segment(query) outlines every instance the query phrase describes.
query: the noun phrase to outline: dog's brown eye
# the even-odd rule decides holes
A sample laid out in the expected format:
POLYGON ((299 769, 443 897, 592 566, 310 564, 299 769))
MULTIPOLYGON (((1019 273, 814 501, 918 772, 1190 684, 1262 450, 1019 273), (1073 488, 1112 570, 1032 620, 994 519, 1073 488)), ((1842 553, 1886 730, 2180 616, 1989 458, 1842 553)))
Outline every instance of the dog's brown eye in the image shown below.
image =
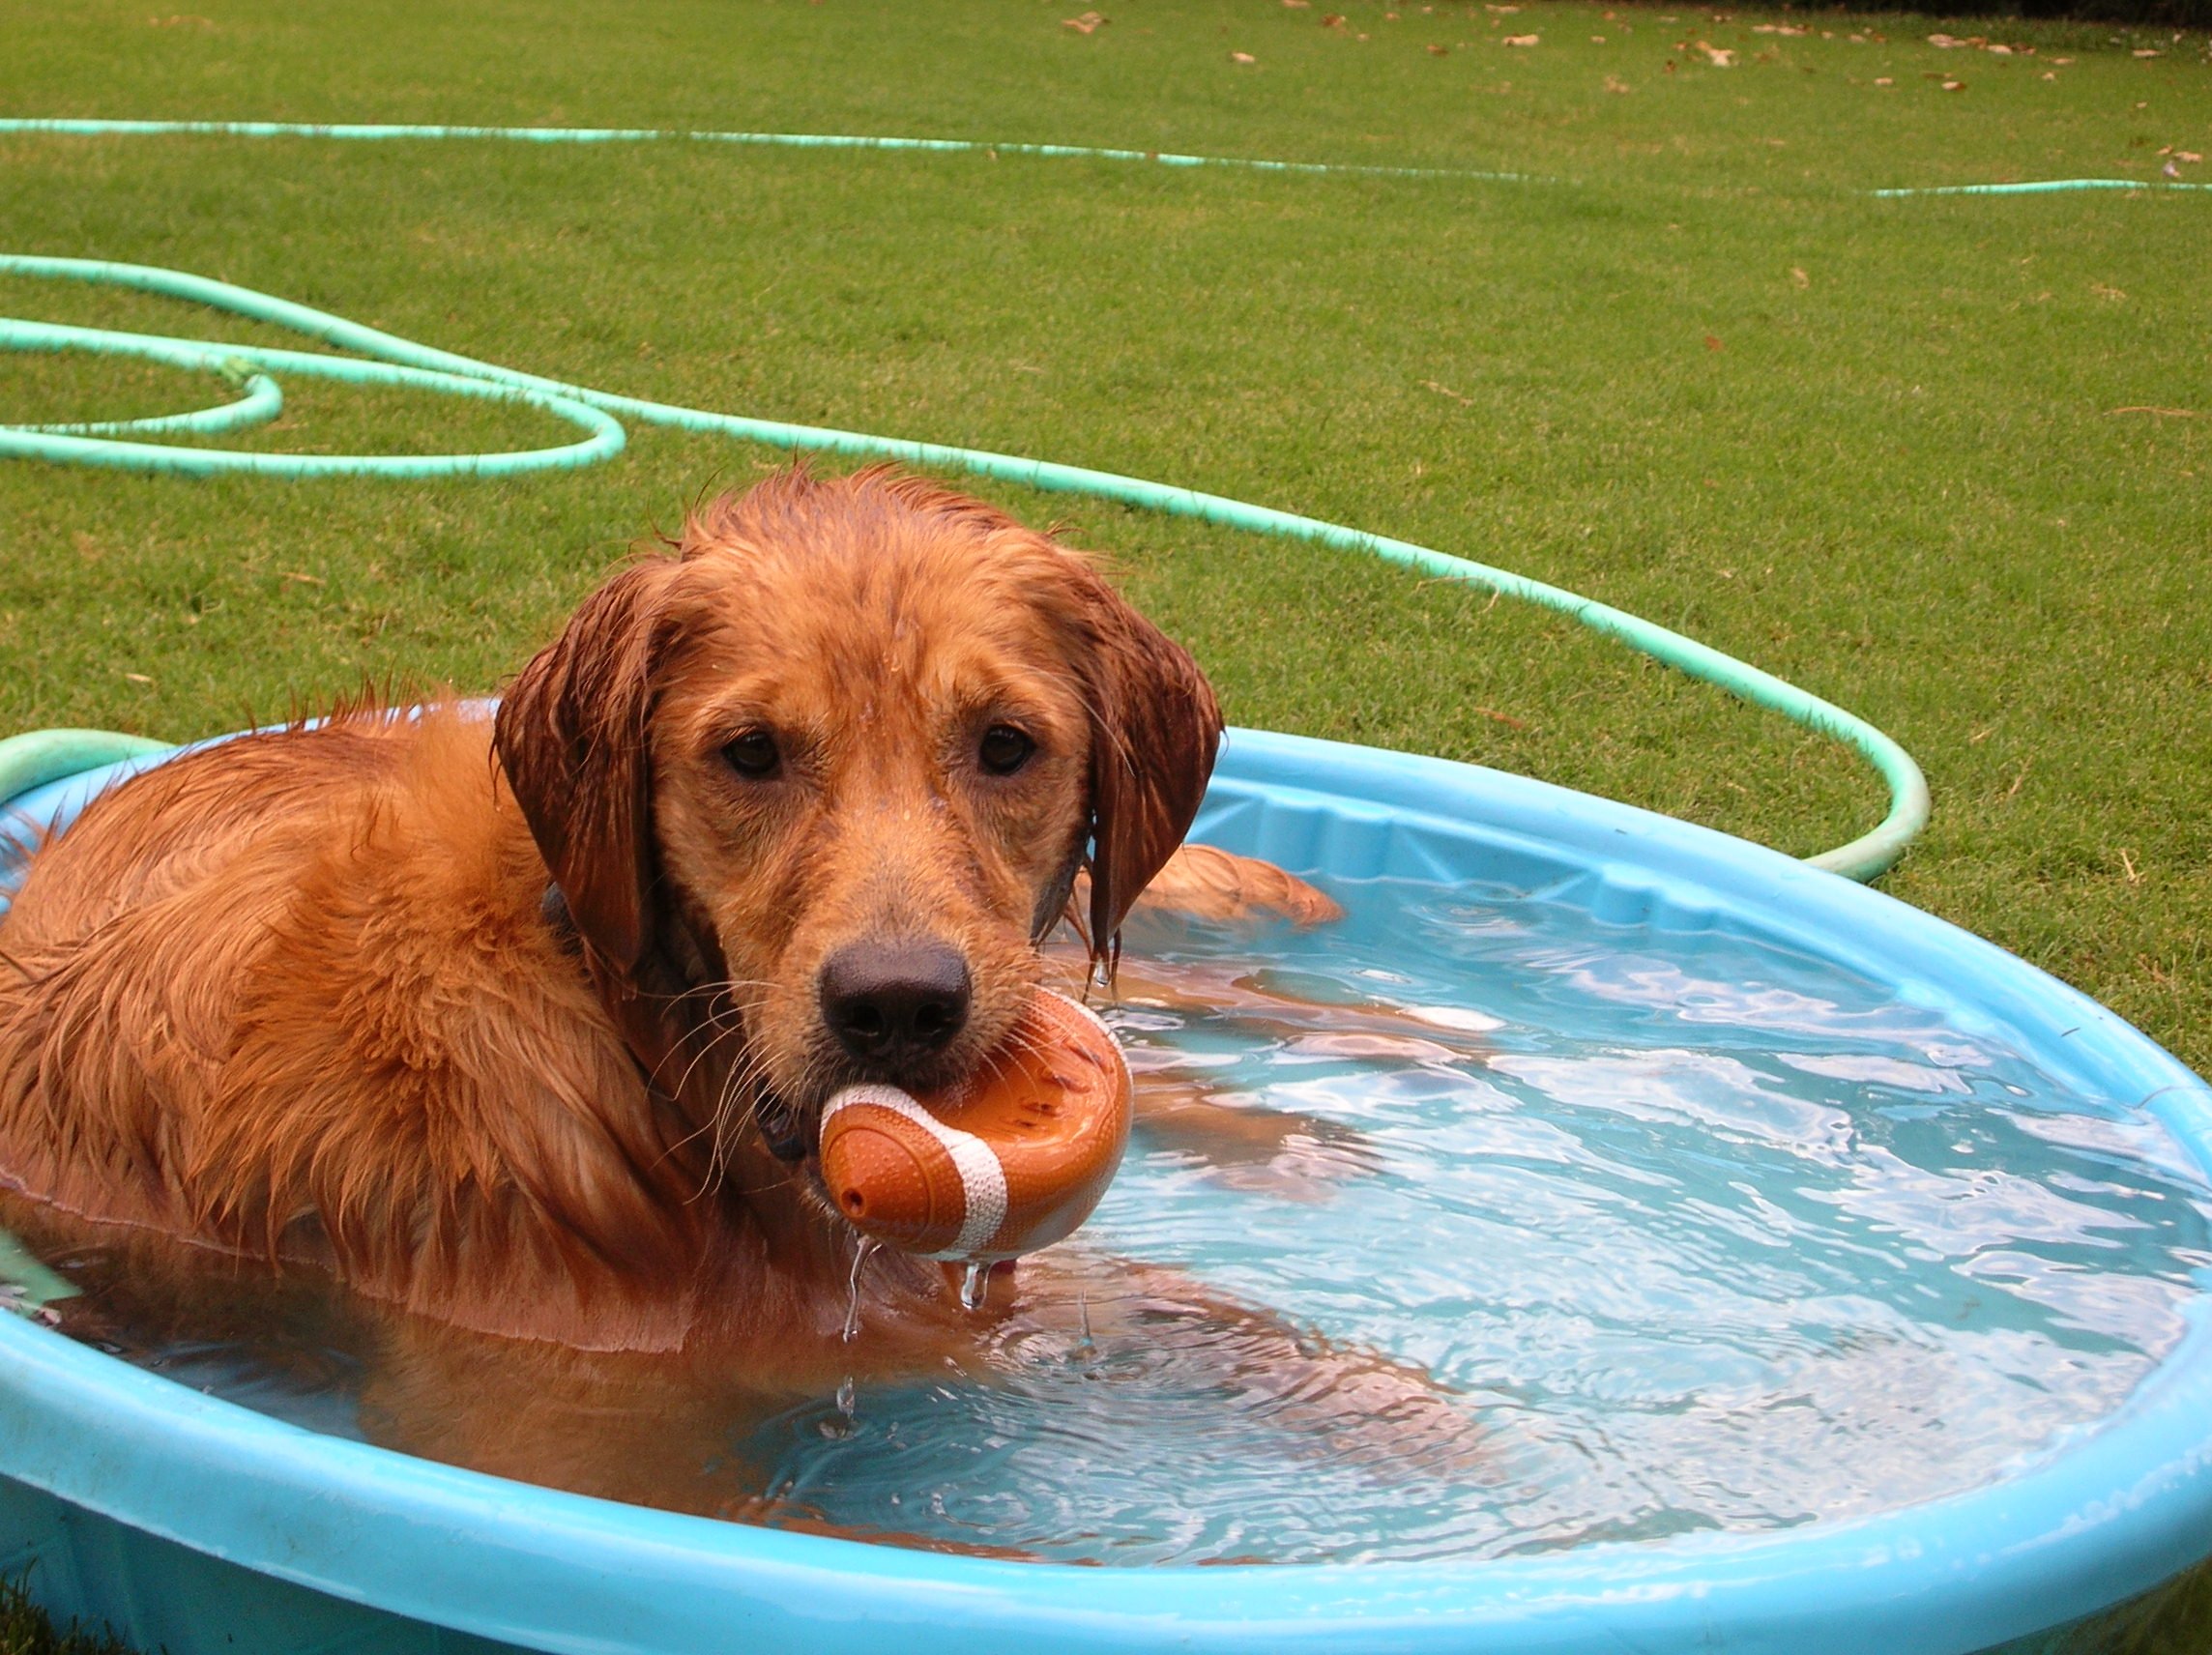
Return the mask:
POLYGON ((978 759, 984 770, 996 775, 1008 775, 1022 768, 1034 751, 1034 742, 1024 732, 1010 725, 998 724, 986 731, 978 749, 978 759))
POLYGON ((730 742, 723 749, 724 758, 740 775, 752 780, 766 779, 775 773, 779 766, 779 754, 773 738, 768 732, 756 730, 745 733, 730 742))

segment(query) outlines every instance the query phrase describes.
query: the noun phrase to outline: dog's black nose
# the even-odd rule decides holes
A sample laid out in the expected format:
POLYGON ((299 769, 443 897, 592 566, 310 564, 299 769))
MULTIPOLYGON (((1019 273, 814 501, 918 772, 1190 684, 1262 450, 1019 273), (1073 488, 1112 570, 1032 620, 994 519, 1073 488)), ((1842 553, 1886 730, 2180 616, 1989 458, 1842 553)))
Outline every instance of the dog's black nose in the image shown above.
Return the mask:
POLYGON ((962 954, 940 941, 919 940, 879 945, 854 944, 838 949, 824 963, 819 979, 819 1000, 826 1024, 851 1055, 865 1061, 894 1065, 931 1055, 948 1044, 965 1025, 973 981, 962 954))

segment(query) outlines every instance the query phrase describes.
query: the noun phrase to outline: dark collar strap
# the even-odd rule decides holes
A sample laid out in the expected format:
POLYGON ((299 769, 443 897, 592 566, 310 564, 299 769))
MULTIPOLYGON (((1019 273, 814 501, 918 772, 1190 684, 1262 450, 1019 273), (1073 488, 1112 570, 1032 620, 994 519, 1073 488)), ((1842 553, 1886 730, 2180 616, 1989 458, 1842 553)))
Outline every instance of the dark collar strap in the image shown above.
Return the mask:
POLYGON ((565 896, 557 884, 549 884, 540 901, 540 915, 564 953, 573 956, 580 956, 582 949, 581 939, 565 896))

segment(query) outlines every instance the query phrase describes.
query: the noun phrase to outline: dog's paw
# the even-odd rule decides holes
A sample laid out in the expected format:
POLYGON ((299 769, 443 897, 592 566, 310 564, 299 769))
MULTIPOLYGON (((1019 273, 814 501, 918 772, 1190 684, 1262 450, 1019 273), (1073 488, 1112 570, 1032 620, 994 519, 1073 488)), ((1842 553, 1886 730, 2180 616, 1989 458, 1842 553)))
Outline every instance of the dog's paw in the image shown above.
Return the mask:
POLYGON ((1355 1128, 1315 1115, 1274 1109, 1255 1101, 1232 1101, 1203 1082, 1170 1072, 1142 1075, 1137 1088, 1138 1131, 1149 1147, 1184 1154, 1207 1163, 1215 1180, 1229 1188, 1307 1203, 1326 1201, 1343 1180, 1378 1171, 1382 1160, 1372 1142, 1355 1128))
MULTIPOLYGON (((1148 885, 1132 910, 1132 917, 1153 915, 1218 923, 1286 920, 1302 929, 1341 919, 1345 910, 1317 886, 1270 863, 1199 844, 1183 844, 1148 885)), ((1079 880, 1073 899, 1079 913, 1087 911, 1086 877, 1079 880)))

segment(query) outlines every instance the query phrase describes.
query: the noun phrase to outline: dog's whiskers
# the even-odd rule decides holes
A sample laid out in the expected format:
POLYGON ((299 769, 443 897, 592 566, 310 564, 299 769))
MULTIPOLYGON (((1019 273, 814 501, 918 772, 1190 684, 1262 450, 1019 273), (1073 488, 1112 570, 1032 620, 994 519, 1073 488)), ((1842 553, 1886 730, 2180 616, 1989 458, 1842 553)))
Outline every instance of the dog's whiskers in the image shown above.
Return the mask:
MULTIPOLYGON (((717 1028, 719 1032, 697 1052, 673 1089, 673 1095, 680 1095, 697 1065, 724 1040, 734 1033, 742 1034, 746 1007, 736 1002, 734 998, 726 1010, 716 1010, 711 1002, 704 1018, 708 1026, 717 1028), (736 1019, 727 1027, 720 1027, 726 1019, 736 1019)), ((702 986, 698 993, 709 989, 716 996, 725 996, 740 984, 733 981, 702 986)), ((657 1085, 663 1066, 683 1048, 680 1042, 655 1067, 651 1080, 657 1085)))
POLYGON ((776 986, 771 979, 741 979, 729 978, 696 985, 675 993, 659 993, 648 991, 637 991, 635 998, 662 1002, 672 1005, 702 995, 719 995, 733 989, 742 987, 771 989, 776 986))
MULTIPOLYGON (((735 1093, 742 1088, 751 1088, 759 1077, 760 1063, 749 1052, 745 1060, 726 1076, 702 1130, 711 1134, 709 1159, 698 1189, 686 1201, 687 1205, 719 1191, 725 1181, 731 1147, 737 1135, 732 1129, 731 1105, 735 1093)), ((744 1118, 737 1123, 739 1130, 757 1118, 759 1096, 756 1089, 753 1104, 742 1112, 744 1118)))
MULTIPOLYGON (((733 1006, 726 1012, 716 1013, 704 1020, 703 1027, 712 1031, 703 1045, 699 1046, 672 1089, 678 1095, 686 1087, 699 1062, 731 1038, 743 1036, 746 1029, 743 1007, 733 1006)), ((670 1057, 684 1045, 681 1041, 670 1057)))

